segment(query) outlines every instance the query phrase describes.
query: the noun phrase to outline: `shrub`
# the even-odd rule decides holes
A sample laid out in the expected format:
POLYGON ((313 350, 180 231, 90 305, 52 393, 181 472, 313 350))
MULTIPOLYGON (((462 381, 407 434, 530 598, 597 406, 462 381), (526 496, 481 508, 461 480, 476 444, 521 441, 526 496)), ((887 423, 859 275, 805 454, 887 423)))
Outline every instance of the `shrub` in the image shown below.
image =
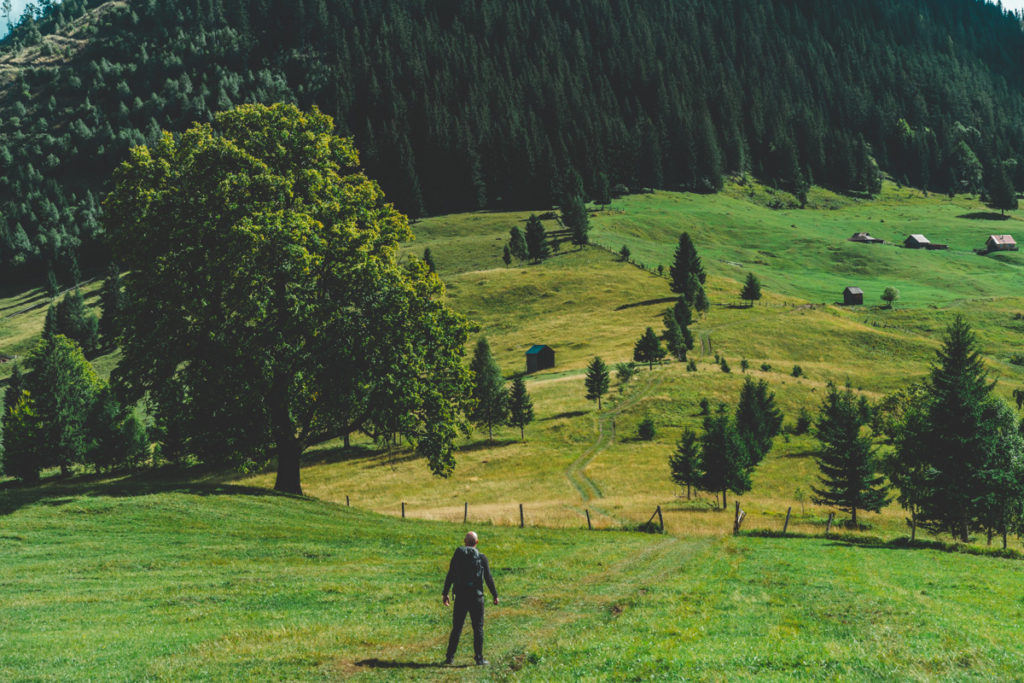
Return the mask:
POLYGON ((692 360, 689 360, 687 364, 686 369, 688 372, 696 372, 697 370, 697 365, 695 361, 691 359, 692 360))
POLYGON ((770 372, 772 368, 772 366, 766 362, 763 362, 760 367, 760 369, 764 372, 770 372))
POLYGON ((800 435, 807 433, 810 429, 812 418, 806 408, 801 408, 796 420, 795 427, 794 425, 793 434, 800 435))
POLYGON ((726 359, 723 356, 720 360, 720 367, 722 372, 726 373, 730 373, 731 369, 726 359))
POLYGON ((804 375, 802 368, 798 365, 794 365, 792 372, 792 376, 798 378, 804 375))
POLYGON ((706 398, 702 398, 699 402, 700 414, 705 416, 710 414, 710 401, 706 398))
POLYGON ((647 417, 640 422, 637 429, 638 437, 642 440, 649 441, 653 439, 656 433, 653 419, 647 417))
POLYGON ((741 359, 740 365, 741 367, 741 371, 745 373, 749 368, 749 362, 745 359, 741 359))

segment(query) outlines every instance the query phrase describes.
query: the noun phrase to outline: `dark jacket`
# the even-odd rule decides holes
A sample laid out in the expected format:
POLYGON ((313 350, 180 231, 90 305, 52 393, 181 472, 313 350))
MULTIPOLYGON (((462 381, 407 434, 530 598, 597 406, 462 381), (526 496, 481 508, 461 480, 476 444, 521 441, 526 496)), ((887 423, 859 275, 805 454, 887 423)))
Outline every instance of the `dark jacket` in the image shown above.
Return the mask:
MULTIPOLYGON (((484 594, 482 585, 477 585, 468 589, 460 587, 454 585, 456 579, 456 562, 459 554, 457 550, 451 559, 443 590, 443 596, 447 596, 450 589, 454 586, 456 591, 456 597, 475 597, 482 598, 484 594)), ((483 570, 483 577, 490 592, 493 597, 497 598, 498 594, 489 568, 489 563, 486 555, 479 553, 483 570)))

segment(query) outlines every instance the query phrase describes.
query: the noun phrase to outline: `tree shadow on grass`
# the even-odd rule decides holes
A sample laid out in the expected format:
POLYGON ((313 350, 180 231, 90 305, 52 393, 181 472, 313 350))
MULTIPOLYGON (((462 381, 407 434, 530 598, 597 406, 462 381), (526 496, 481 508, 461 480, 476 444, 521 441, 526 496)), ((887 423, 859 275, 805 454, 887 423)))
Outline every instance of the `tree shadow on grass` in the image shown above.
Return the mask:
POLYGON ((377 669, 409 669, 456 668, 460 669, 469 667, 469 665, 445 665, 441 663, 420 662, 391 660, 384 660, 376 658, 371 658, 354 662, 355 666, 377 669))
POLYGON ((981 211, 979 212, 974 212, 958 215, 957 218, 983 220, 992 220, 999 221, 1008 220, 1010 216, 994 212, 985 212, 981 211))
POLYGON ((478 441, 462 446, 456 450, 460 453, 469 453, 482 450, 501 448, 515 444, 520 443, 519 439, 506 439, 502 440, 495 440, 491 441, 485 440, 478 441))
POLYGON ((539 422, 556 420, 565 418, 569 419, 585 415, 589 411, 568 411, 538 419, 539 422))
POLYGON ((623 304, 615 308, 614 310, 619 311, 635 307, 657 305, 662 304, 675 303, 679 298, 674 296, 647 300, 638 302, 623 304))

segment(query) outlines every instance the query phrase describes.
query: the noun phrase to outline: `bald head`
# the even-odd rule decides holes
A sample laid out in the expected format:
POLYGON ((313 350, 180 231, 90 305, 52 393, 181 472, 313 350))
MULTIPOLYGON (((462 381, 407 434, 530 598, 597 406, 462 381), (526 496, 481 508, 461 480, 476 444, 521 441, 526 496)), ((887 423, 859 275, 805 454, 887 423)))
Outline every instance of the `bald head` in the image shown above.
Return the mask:
POLYGON ((472 531, 468 531, 464 538, 464 545, 472 547, 476 546, 478 542, 478 537, 476 533, 472 531))

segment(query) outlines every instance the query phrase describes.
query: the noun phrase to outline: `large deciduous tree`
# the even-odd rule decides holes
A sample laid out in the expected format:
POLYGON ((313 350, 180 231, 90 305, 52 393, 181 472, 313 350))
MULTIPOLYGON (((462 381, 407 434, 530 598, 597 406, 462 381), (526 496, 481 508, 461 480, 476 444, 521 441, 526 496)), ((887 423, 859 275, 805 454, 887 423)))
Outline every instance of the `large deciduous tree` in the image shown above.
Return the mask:
POLYGON ((124 355, 112 377, 119 392, 132 401, 148 393, 162 422, 174 424, 184 438, 182 446, 208 460, 256 461, 277 458, 276 489, 300 494, 300 455, 313 439, 360 430, 380 440, 403 436, 413 441, 433 473, 447 477, 453 470, 452 440, 464 422, 471 380, 462 362, 469 325, 443 303, 441 281, 419 260, 398 263, 397 244, 412 237, 407 219, 386 202, 377 184, 362 174, 352 140, 335 136, 331 117, 280 104, 272 106, 247 105, 216 115, 212 124, 196 125, 177 138, 166 133, 151 146, 136 147, 115 174, 113 190, 105 201, 104 222, 115 260, 132 273, 125 286, 126 303, 120 340, 124 355))

